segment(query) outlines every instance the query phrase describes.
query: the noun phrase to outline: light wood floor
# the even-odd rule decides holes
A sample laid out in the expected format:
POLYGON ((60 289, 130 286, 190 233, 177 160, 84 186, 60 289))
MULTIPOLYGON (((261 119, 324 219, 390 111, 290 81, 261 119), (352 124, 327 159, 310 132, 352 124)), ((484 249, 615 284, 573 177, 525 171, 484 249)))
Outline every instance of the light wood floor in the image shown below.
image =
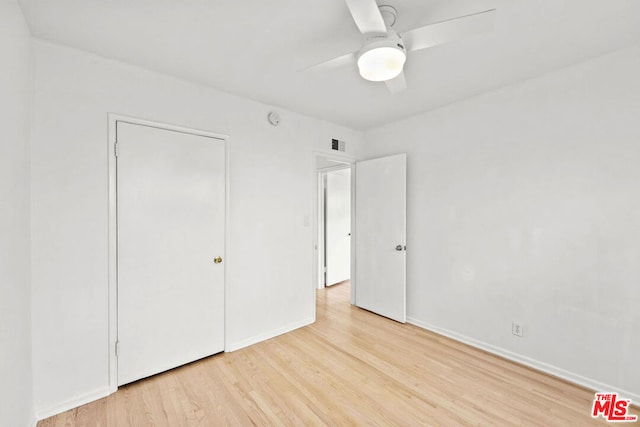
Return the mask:
POLYGON ((595 420, 590 417, 593 392, 413 326, 400 324, 349 305, 348 283, 318 291, 317 320, 315 324, 235 352, 217 355, 123 387, 111 396, 39 422, 37 426, 151 426, 352 425, 444 425, 497 425, 578 426, 607 424, 602 418, 595 420))

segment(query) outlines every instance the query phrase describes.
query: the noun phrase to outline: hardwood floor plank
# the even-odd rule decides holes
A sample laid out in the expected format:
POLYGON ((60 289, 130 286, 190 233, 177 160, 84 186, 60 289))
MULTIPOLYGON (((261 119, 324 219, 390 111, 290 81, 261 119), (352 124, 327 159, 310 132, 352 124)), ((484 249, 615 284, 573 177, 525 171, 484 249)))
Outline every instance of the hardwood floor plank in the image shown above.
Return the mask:
MULTIPOLYGON (((39 422, 38 427, 110 426, 297 426, 376 425, 393 426, 426 425, 462 426, 470 425, 583 426, 608 424, 603 418, 593 419, 590 415, 594 392, 415 326, 395 322, 349 305, 349 283, 317 291, 317 323, 231 353, 219 354, 125 386, 110 396, 39 422)), ((630 412, 637 415, 637 407, 630 412)))

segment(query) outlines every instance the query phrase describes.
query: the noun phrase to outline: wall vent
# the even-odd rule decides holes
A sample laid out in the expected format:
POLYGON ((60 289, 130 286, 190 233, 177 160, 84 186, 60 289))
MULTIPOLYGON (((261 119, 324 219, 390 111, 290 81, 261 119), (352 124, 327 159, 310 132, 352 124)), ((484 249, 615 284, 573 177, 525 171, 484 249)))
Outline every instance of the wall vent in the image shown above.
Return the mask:
POLYGON ((340 140, 336 139, 332 139, 331 144, 331 149, 334 150, 338 151, 345 152, 345 141, 340 140))

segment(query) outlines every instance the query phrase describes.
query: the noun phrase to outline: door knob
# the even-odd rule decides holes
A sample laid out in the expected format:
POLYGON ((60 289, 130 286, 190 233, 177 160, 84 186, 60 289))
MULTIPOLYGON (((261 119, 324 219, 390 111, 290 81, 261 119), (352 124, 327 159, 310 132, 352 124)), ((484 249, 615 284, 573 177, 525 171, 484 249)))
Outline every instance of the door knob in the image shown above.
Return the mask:
POLYGON ((212 260, 216 264, 222 263, 222 257, 218 256, 212 260))

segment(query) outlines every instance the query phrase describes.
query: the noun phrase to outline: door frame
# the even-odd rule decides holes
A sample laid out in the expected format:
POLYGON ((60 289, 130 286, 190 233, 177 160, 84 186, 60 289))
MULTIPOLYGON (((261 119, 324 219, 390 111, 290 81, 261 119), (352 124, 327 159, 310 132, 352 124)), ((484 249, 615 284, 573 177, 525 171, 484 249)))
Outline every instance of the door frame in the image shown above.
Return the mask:
POLYGON ((313 258, 312 279, 312 296, 313 318, 316 319, 316 292, 318 288, 320 263, 320 256, 319 252, 321 245, 319 241, 320 225, 319 223, 320 219, 319 211, 320 207, 320 193, 322 186, 320 179, 323 172, 339 169, 349 168, 352 170, 351 183, 351 228, 352 232, 351 247, 351 276, 350 281, 351 293, 350 300, 353 305, 355 301, 355 294, 356 280, 353 267, 355 264, 355 241, 353 234, 355 227, 355 179, 353 171, 356 163, 356 159, 349 155, 341 153, 322 151, 312 151, 312 172, 313 176, 312 185, 312 214, 313 218, 312 225, 313 236, 312 251, 313 258), (346 164, 340 166, 318 169, 317 164, 318 157, 346 164))
MULTIPOLYGON (((107 350, 109 365, 109 389, 111 393, 117 391, 117 358, 116 349, 118 334, 117 264, 117 159, 116 155, 117 123, 120 122, 156 128, 164 130, 214 138, 225 142, 225 250, 223 256, 226 260, 226 249, 230 227, 230 217, 229 213, 230 201, 230 187, 228 135, 150 120, 112 113, 108 113, 108 133, 107 144, 108 162, 108 337, 107 350)), ((224 305, 227 306, 226 298, 227 268, 225 269, 224 277, 225 299, 224 305)), ((227 348, 227 341, 226 308, 225 311, 225 348, 227 348)))

